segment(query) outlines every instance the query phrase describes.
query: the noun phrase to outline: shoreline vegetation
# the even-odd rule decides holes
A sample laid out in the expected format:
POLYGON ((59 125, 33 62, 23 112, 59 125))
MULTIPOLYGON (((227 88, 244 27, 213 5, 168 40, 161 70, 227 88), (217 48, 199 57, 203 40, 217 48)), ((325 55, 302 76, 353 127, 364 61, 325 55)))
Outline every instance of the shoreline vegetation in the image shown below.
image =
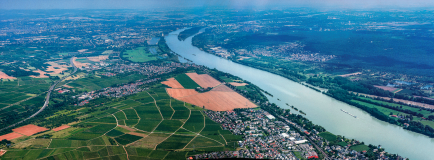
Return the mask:
POLYGON ((194 35, 200 31, 200 29, 204 28, 202 27, 193 27, 188 29, 187 29, 179 33, 178 38, 178 40, 183 41, 189 37, 193 35, 194 35))

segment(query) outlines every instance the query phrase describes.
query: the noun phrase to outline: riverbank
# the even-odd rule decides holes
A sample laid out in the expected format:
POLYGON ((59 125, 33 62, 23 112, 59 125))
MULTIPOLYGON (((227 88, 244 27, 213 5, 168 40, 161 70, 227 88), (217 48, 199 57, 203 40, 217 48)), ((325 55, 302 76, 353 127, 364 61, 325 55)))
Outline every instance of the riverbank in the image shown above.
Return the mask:
MULTIPOLYGON (((351 101, 353 96, 349 94, 341 93, 343 89, 347 92, 349 91, 372 92, 382 92, 381 90, 372 86, 362 85, 339 76, 335 77, 327 77, 305 75, 297 71, 293 71, 290 69, 282 69, 279 65, 280 61, 275 58, 266 58, 262 57, 256 58, 250 58, 250 61, 241 60, 232 56, 227 56, 222 58, 224 58, 235 63, 247 66, 275 74, 301 84, 309 88, 322 93, 335 99, 364 110, 372 116, 382 121, 399 126, 411 131, 428 136, 434 137, 433 126, 427 125, 413 121, 406 120, 398 121, 397 119, 389 117, 389 113, 383 113, 374 108, 370 108, 351 101), (256 62, 251 59, 260 60, 260 62, 256 62), (412 124, 409 128, 408 124, 412 124), (328 87, 326 88, 320 88, 322 87, 328 87)), ((192 37, 192 44, 207 53, 222 57, 221 55, 214 52, 208 46, 198 42, 194 42, 199 40, 192 37)), ((392 108, 389 109, 400 111, 398 109, 392 108)), ((428 116, 423 118, 428 119, 428 116)))
POLYGON ((165 38, 170 49, 181 56, 190 60, 197 64, 202 65, 235 75, 254 84, 270 93, 273 97, 266 95, 270 102, 286 109, 290 106, 296 106, 301 109, 307 114, 306 118, 310 119, 312 122, 327 128, 330 132, 350 138, 358 139, 370 144, 377 145, 381 144, 388 152, 397 153, 402 153, 403 156, 413 159, 426 159, 434 155, 430 154, 429 148, 434 147, 434 142, 427 137, 419 134, 407 131, 401 127, 390 125, 371 116, 365 111, 336 100, 319 92, 312 90, 305 86, 291 81, 286 78, 268 72, 245 66, 233 62, 202 51, 191 44, 192 37, 187 38, 184 42, 177 39, 177 34, 183 30, 178 30, 165 37, 165 38), (353 118, 340 111, 341 108, 357 116, 357 119, 353 118), (385 137, 384 134, 390 135, 385 137), (289 106, 285 106, 287 102, 289 106), (278 97, 281 101, 277 100, 278 97))

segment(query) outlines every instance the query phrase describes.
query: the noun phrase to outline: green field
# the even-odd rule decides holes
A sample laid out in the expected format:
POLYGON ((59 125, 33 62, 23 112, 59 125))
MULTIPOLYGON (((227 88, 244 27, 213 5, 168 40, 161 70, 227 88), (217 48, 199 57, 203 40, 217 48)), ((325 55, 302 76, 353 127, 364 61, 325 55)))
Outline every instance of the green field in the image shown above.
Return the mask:
POLYGON ((196 137, 187 147, 188 148, 194 148, 198 147, 198 148, 202 147, 217 146, 223 146, 223 144, 222 144, 217 141, 210 139, 202 137, 198 137, 200 136, 196 137))
POLYGON ((160 124, 155 130, 155 132, 161 132, 172 133, 176 131, 177 129, 181 127, 183 123, 181 121, 177 120, 163 120, 160 124))
POLYGON ((372 108, 376 108, 381 112, 386 115, 389 115, 391 113, 394 115, 402 115, 404 116, 409 115, 409 114, 402 112, 390 109, 383 107, 368 103, 356 100, 350 100, 353 102, 358 103, 367 107, 372 108))
POLYGON ((115 129, 113 130, 112 130, 105 135, 112 137, 116 137, 124 134, 124 133, 115 129))
POLYGON ((127 50, 122 54, 122 58, 123 57, 133 62, 146 62, 154 60, 157 60, 157 57, 151 53, 149 51, 147 47, 138 47, 138 48, 131 50, 127 50))
POLYGON ((433 121, 421 120, 423 121, 419 121, 424 125, 427 125, 433 128, 434 128, 434 122, 433 121))
POLYGON ((369 98, 361 97, 357 97, 359 98, 373 102, 382 104, 391 106, 396 107, 398 107, 402 109, 407 109, 414 112, 420 113, 424 115, 424 117, 428 117, 430 115, 434 115, 434 113, 431 113, 431 111, 423 110, 405 105, 403 105, 395 103, 386 102, 378 100, 376 100, 369 98))
POLYGON ((170 105, 170 101, 168 100, 159 100, 161 101, 157 101, 157 105, 162 114, 164 119, 170 119, 172 116, 174 111, 173 110, 170 105))
POLYGON ((181 149, 185 147, 194 137, 195 136, 188 136, 172 135, 172 136, 168 138, 168 139, 161 143, 157 146, 157 149, 181 149))
POLYGON ((180 74, 174 78, 186 89, 194 89, 198 87, 200 87, 196 82, 191 79, 188 75, 184 74, 180 74))
POLYGON ((368 151, 370 148, 368 146, 364 145, 358 145, 354 146, 349 147, 354 150, 359 152, 364 151, 368 151))
POLYGON ((343 147, 347 146, 349 144, 345 142, 340 142, 337 144, 343 147))
POLYGON ((329 132, 324 132, 320 133, 317 135, 325 139, 330 142, 332 142, 336 141, 337 137, 337 136, 329 132))
POLYGON ((129 134, 125 134, 119 137, 115 138, 116 141, 121 144, 124 145, 131 143, 140 139, 144 137, 142 137, 129 134))
POLYGON ((193 132, 197 132, 201 131, 204 127, 204 118, 200 111, 192 111, 191 114, 190 118, 187 121, 183 127, 188 130, 193 132))

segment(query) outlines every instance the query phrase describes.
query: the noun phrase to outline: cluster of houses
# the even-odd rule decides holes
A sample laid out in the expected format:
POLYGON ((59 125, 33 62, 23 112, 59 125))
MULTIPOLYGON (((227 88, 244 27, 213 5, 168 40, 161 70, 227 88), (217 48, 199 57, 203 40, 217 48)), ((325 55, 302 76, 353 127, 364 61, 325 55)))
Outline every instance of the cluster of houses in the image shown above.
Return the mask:
MULTIPOLYGON (((313 143, 320 147, 324 151, 328 152, 333 155, 329 158, 338 159, 368 159, 365 154, 368 151, 357 152, 349 147, 360 144, 358 140, 353 140, 346 146, 342 146, 330 143, 318 135, 318 132, 314 129, 309 132, 301 126, 296 124, 279 115, 280 122, 276 117, 261 109, 245 109, 236 112, 232 111, 219 112, 211 111, 204 111, 204 113, 214 121, 221 124, 223 129, 231 131, 234 135, 243 135, 243 140, 237 142, 241 150, 233 151, 216 152, 200 154, 195 156, 196 159, 240 158, 269 159, 315 159, 319 158, 313 143), (305 134, 302 135, 293 129, 296 128, 305 134), (296 157, 293 153, 298 153, 302 156, 296 157)), ((382 159, 391 159, 385 155, 384 150, 375 149, 372 151, 382 159)), ((401 156, 397 159, 403 159, 401 156)))
POLYGON ((109 87, 102 89, 102 91, 98 93, 98 96, 115 97, 117 98, 137 93, 142 91, 144 90, 138 87, 142 85, 160 80, 160 78, 153 78, 155 79, 144 80, 140 80, 135 83, 128 84, 117 87, 109 87))
POLYGON ((117 98, 137 93, 142 91, 145 89, 140 88, 141 85, 153 82, 160 80, 160 78, 153 78, 155 79, 143 80, 139 80, 134 83, 128 84, 123 85, 118 87, 110 87, 104 88, 98 91, 87 92, 77 96, 73 96, 72 98, 77 98, 80 102, 75 105, 82 106, 88 103, 90 99, 91 100, 97 98, 101 96, 111 97, 115 97, 117 98))
POLYGON ((153 76, 171 72, 179 68, 197 67, 201 67, 199 66, 194 64, 184 63, 177 63, 173 62, 171 63, 163 63, 159 64, 141 63, 143 64, 135 63, 128 64, 118 63, 106 68, 106 70, 115 73, 138 72, 141 74, 149 76, 153 76))
POLYGON ((208 158, 240 158, 271 159, 297 159, 295 155, 291 152, 299 152, 306 158, 317 158, 318 156, 311 144, 307 143, 306 138, 293 130, 285 122, 279 121, 272 115, 261 109, 246 109, 240 112, 228 111, 224 112, 204 111, 212 120, 221 124, 223 129, 229 130, 236 135, 243 135, 243 140, 238 142, 239 147, 244 149, 237 151, 227 151, 223 153, 221 152, 215 152, 198 155, 195 157, 199 159, 208 158))
POLYGON ((61 94, 70 92, 70 90, 63 88, 58 88, 53 91, 56 91, 61 94))
POLYGON ((100 74, 108 77, 116 76, 116 74, 114 73, 109 72, 105 72, 105 73, 100 74))
POLYGON ((225 49, 220 47, 213 47, 211 48, 210 49, 211 53, 213 53, 219 56, 225 58, 227 58, 232 55, 225 49))

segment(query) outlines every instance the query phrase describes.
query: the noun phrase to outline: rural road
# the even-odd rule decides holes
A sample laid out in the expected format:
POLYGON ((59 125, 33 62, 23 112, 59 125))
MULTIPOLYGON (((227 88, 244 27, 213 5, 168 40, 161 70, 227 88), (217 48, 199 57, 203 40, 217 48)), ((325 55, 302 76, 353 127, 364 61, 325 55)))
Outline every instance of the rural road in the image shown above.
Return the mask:
POLYGON ((9 128, 13 127, 25 121, 34 117, 43 111, 48 105, 50 99, 51 93, 57 84, 58 84, 63 80, 68 77, 73 75, 77 71, 77 67, 73 64, 73 58, 74 58, 73 56, 70 60, 71 65, 74 67, 74 70, 70 75, 62 77, 61 79, 57 81, 49 88, 48 93, 46 97, 45 102, 42 108, 38 111, 32 115, 25 119, 9 126, 4 128, 0 129, 0 131, 2 131, 9 128))

